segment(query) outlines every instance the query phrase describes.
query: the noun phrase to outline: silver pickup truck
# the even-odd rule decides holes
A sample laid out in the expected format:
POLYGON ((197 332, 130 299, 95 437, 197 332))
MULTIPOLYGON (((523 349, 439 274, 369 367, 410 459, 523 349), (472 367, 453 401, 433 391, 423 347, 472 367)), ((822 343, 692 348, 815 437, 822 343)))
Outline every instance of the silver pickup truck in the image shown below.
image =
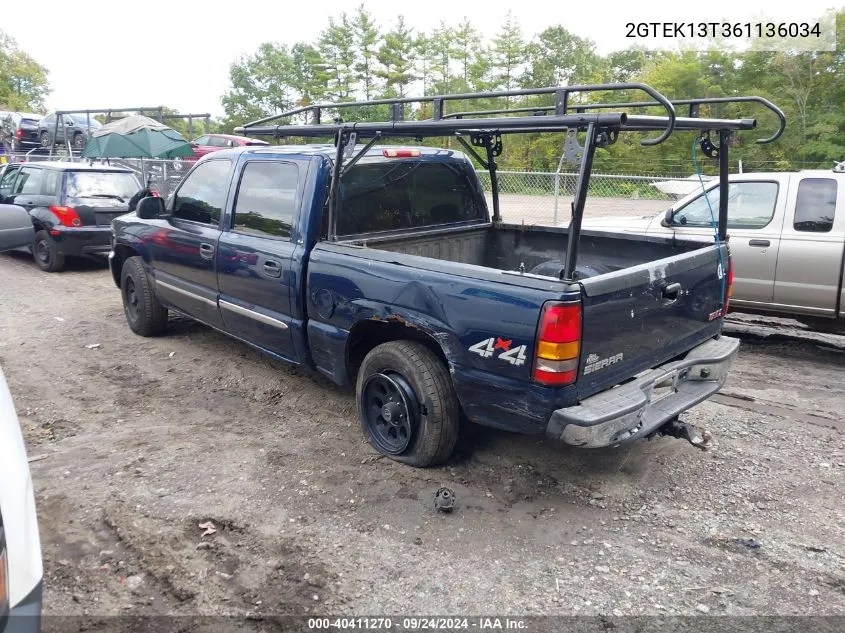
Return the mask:
MULTIPOLYGON (((730 174, 729 179, 728 232, 735 273, 731 309, 737 311, 791 317, 821 331, 845 333, 845 289, 842 282, 845 269, 845 172, 840 165, 830 170, 730 174)), ((583 228, 615 229, 640 234, 697 238, 714 234, 710 207, 717 218, 720 190, 716 179, 704 181, 709 204, 700 186, 665 211, 653 216, 583 219, 583 228)))

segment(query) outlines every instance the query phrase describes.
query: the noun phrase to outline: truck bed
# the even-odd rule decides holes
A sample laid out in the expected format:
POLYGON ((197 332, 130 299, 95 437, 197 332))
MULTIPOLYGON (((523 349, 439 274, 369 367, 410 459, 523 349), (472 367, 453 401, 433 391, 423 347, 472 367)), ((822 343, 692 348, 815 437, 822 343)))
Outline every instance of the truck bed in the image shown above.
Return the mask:
MULTIPOLYGON (((576 284, 560 280, 567 247, 567 228, 485 224, 402 236, 395 234, 341 242, 336 247, 354 246, 357 256, 393 267, 390 274, 407 278, 406 266, 428 271, 413 279, 425 279, 424 275, 436 271, 443 286, 425 293, 425 306, 435 305, 430 298, 437 295, 439 304, 448 305, 442 297, 452 297, 461 305, 450 308, 465 321, 471 309, 487 320, 471 329, 482 334, 467 336, 461 345, 467 348, 485 336, 499 336, 490 323, 508 323, 508 329, 533 338, 543 298, 553 301, 556 292, 578 290, 582 307, 578 395, 579 399, 609 388, 684 353, 720 332, 729 258, 726 243, 717 248, 707 237, 697 241, 598 231, 581 231, 576 284), (513 296, 518 294, 527 308, 516 316, 513 296), (503 304, 485 305, 480 297, 502 297, 503 304), (469 292, 467 285, 484 284, 484 293, 469 292), (498 282, 510 285, 507 291, 490 291, 498 282), (460 275, 462 282, 449 285, 450 274, 460 275), (513 330, 514 322, 522 325, 521 330, 513 330), (484 267, 494 274, 483 274, 484 267)), ((388 284, 383 287, 392 306, 403 306, 407 283, 392 290, 388 284)), ((513 370, 496 368, 530 380, 530 362, 513 370)), ((379 285, 386 284, 387 270, 379 269, 379 285)), ((528 339, 527 348, 533 351, 536 339, 528 339)))
MULTIPOLYGON (((567 247, 567 229, 558 227, 507 225, 488 225, 480 227, 463 227, 419 236, 392 236, 351 242, 382 250, 509 271, 559 278, 563 270, 567 247)), ((702 248, 707 242, 678 241, 640 236, 584 230, 581 235, 576 279, 584 279, 617 271, 702 248)))

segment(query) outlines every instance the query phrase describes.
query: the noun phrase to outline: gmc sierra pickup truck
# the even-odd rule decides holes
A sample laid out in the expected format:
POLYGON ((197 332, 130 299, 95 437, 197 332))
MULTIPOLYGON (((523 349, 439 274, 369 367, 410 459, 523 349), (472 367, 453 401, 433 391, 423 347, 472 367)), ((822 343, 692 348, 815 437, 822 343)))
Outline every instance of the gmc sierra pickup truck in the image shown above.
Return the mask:
POLYGON ((415 467, 441 463, 453 452, 461 419, 522 433, 546 434, 569 445, 583 447, 619 446, 656 433, 692 437, 677 415, 709 397, 723 385, 740 343, 720 333, 732 286, 728 244, 705 237, 697 241, 502 223, 495 194, 492 218, 470 154, 489 167, 495 184, 495 163, 504 133, 583 129, 582 179, 572 218, 580 221, 595 148, 612 144, 620 131, 660 130, 659 142, 676 130, 752 130, 755 120, 679 118, 666 98, 650 90, 668 116, 557 113, 543 116, 449 117, 405 122, 395 111, 390 122, 261 126, 262 121, 237 130, 254 135, 335 136, 335 143, 241 148, 220 151, 200 159, 168 200, 144 198, 133 213, 114 219, 110 265, 131 330, 146 337, 164 332, 170 310, 185 314, 289 363, 313 368, 340 385, 355 385, 362 432, 377 451, 415 467), (413 145, 375 144, 386 137, 457 136, 469 152, 413 145))

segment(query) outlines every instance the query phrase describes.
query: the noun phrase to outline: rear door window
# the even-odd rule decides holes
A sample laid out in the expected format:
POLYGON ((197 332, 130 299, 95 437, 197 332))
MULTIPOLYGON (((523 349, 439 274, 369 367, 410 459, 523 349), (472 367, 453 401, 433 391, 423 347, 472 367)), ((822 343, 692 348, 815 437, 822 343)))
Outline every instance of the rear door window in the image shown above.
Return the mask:
POLYGON ((796 231, 822 233, 831 231, 833 227, 837 195, 837 180, 826 178, 803 178, 800 183, 798 188, 794 221, 793 226, 796 231))
POLYGON ((298 167, 293 163, 274 161, 250 161, 245 165, 239 186, 235 204, 234 221, 234 231, 267 237, 290 238, 294 215, 299 176, 298 167))
POLYGON ((61 177, 60 171, 49 170, 45 171, 40 194, 50 196, 56 196, 59 192, 59 184, 61 177))
POLYGON ((467 167, 464 163, 424 161, 399 160, 355 165, 341 182, 341 206, 337 218, 337 231, 339 235, 347 235, 416 228, 486 219, 485 207, 482 202, 480 190, 474 187, 467 174, 467 167))
POLYGON ((5 196, 10 195, 12 191, 12 187, 19 170, 19 167, 9 167, 0 179, 0 195, 5 196))
POLYGON ((40 189, 43 170, 39 168, 25 167, 20 169, 20 174, 16 182, 14 194, 40 194, 40 189))

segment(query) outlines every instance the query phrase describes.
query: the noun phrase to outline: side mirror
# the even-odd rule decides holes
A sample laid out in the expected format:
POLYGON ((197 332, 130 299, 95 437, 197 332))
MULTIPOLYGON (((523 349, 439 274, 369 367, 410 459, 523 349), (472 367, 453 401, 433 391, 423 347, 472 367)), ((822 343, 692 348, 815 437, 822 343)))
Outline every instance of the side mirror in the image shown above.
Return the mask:
POLYGON ((671 208, 666 211, 664 218, 661 223, 663 227, 669 227, 673 225, 673 218, 674 210, 671 208))
POLYGON ((165 212, 165 204, 163 198, 152 196, 148 196, 140 200, 136 209, 136 215, 142 219, 155 219, 161 217, 165 212))
POLYGON ((28 212, 22 207, 15 205, 0 204, 0 252, 32 245, 34 238, 34 227, 28 212))
POLYGON ((191 142, 190 145, 193 148, 197 148, 198 146, 199 145, 195 142, 191 142))

